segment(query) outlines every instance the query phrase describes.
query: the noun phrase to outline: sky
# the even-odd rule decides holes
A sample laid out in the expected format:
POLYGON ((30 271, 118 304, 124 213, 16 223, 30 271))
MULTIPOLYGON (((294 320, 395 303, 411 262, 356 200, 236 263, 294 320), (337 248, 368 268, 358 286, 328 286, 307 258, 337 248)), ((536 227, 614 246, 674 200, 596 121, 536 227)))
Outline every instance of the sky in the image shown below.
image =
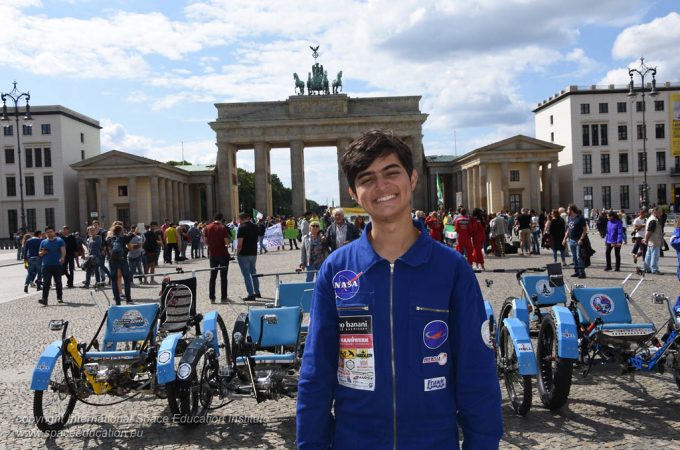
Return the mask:
MULTIPOLYGON (((183 1, 177 0, 1 0, 0 7, 3 41, 0 47, 0 92, 10 92, 14 80, 22 92, 30 91, 32 105, 62 105, 100 121, 102 152, 114 149, 165 161, 185 159, 196 164, 215 164, 217 138, 207 123, 216 119, 215 103, 285 100, 294 93, 293 73, 309 73, 314 62, 309 45, 319 45, 319 60, 331 75, 343 70, 343 92, 352 97, 421 95, 420 111, 430 115, 423 128, 425 155, 458 155, 517 134, 535 136, 532 110, 537 103, 569 85, 627 84, 627 67, 637 66, 640 56, 657 69, 657 81, 680 81, 680 60, 677 56, 680 39, 680 3, 676 0, 414 0, 336 0, 332 1, 232 0, 183 1)), ((306 197, 324 204, 338 203, 336 148, 308 148, 305 153, 306 197)), ((285 186, 290 186, 290 162, 288 149, 273 149, 270 164, 285 186)), ((237 166, 254 171, 253 150, 244 150, 237 153, 237 166)))

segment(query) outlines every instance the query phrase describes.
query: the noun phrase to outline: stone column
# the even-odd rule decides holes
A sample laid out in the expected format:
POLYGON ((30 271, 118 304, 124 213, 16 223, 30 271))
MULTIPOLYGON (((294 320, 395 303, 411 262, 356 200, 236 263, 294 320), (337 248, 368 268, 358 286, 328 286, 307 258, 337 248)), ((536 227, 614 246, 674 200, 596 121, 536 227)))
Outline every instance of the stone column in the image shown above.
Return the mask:
POLYGON ((173 223, 177 221, 176 212, 176 195, 175 182, 172 180, 167 180, 167 185, 166 189, 168 194, 167 196, 168 208, 169 219, 173 223))
POLYGON ((487 170, 486 163, 481 163, 478 167, 479 173, 480 196, 479 203, 479 207, 489 212, 488 196, 487 179, 487 170))
POLYGON ((178 220, 186 219, 186 208, 184 192, 184 183, 177 181, 176 184, 177 191, 178 207, 178 220))
POLYGON ((345 138, 338 140, 336 145, 337 149, 338 176, 339 194, 339 206, 349 206, 355 204, 348 191, 349 185, 345 175, 341 167, 341 158, 345 153, 351 141, 345 138))
POLYGON ((304 161, 304 145, 302 141, 298 140, 290 141, 291 180, 292 192, 292 210, 294 215, 301 215, 306 211, 304 161))
POLYGON ((538 182, 538 165, 536 161, 531 161, 529 164, 529 174, 530 178, 529 183, 529 194, 530 204, 529 209, 533 208, 540 211, 540 202, 538 192, 539 187, 538 182))
POLYGON ((136 176, 128 176, 128 201, 130 224, 125 224, 129 227, 133 223, 137 223, 140 221, 137 200, 137 182, 136 176))
POLYGON ((418 182, 413 193, 413 208, 423 210, 427 209, 427 191, 424 162, 424 152, 422 142, 422 134, 415 134, 411 136, 411 147, 412 151, 414 168, 418 174, 418 182))
POLYGON ((270 154, 271 146, 265 142, 258 142, 254 144, 255 152, 255 208, 264 215, 274 215, 272 200, 271 185, 270 154))
POLYGON ((113 221, 109 215, 108 206, 108 178, 104 177, 99 179, 99 209, 98 207, 100 226, 108 228, 113 221))
POLYGON ((465 208, 469 210, 471 201, 470 196, 470 182, 471 182, 470 178, 470 174, 468 169, 463 169, 462 172, 463 192, 463 196, 462 196, 465 208))
POLYGON ((89 211, 88 212, 87 191, 87 180, 80 175, 78 178, 78 187, 79 209, 79 217, 78 226, 75 231, 80 231, 82 235, 86 229, 88 221, 88 217, 89 211))
POLYGON ((217 212, 221 212, 227 219, 238 215, 239 210, 238 179, 236 161, 236 155, 237 149, 235 145, 227 143, 219 143, 218 146, 216 179, 217 199, 216 212, 214 203, 208 203, 208 210, 210 218, 217 212))
POLYGON ((470 169, 471 173, 471 203, 469 208, 470 212, 476 207, 479 207, 479 192, 480 188, 479 183, 479 177, 478 168, 479 167, 475 166, 470 169))
POLYGON ((161 213, 160 212, 159 183, 158 176, 153 175, 149 177, 150 189, 151 215, 150 221, 154 220, 160 222, 162 221, 161 213))
POLYGON ((196 220, 197 216, 193 214, 192 207, 192 202, 190 196, 189 187, 189 183, 183 183, 184 195, 185 214, 185 218, 192 220, 196 220))
POLYGON ((500 163, 501 179, 501 209, 509 209, 510 205, 509 204, 509 167, 508 162, 504 161, 500 163))
POLYGON ((168 216, 167 205, 166 181, 163 177, 158 180, 158 200, 157 198, 158 206, 158 217, 154 218, 159 224, 163 224, 164 219, 168 216))
POLYGON ((559 180, 558 159, 556 158, 551 161, 550 178, 551 189, 550 190, 551 198, 551 202, 552 208, 559 208, 560 204, 559 180))
POLYGON ((550 186, 548 168, 549 162, 541 162, 541 190, 540 197, 541 207, 549 210, 553 207, 550 199, 550 186))
MULTIPOLYGON (((206 192, 206 209, 207 215, 206 219, 209 220, 213 218, 216 213, 214 209, 213 188, 213 184, 210 182, 205 184, 206 192)), ((225 218, 229 220, 231 219, 231 216, 225 214, 225 218)))

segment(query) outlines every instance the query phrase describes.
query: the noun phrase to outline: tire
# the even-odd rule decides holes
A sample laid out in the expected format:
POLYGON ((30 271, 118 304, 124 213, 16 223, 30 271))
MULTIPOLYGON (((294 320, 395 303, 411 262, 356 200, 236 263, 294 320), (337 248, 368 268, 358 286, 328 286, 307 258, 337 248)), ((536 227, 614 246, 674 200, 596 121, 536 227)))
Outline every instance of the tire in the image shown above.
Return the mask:
POLYGON ((178 419, 181 426, 194 427, 204 422, 204 418, 211 409, 215 386, 219 386, 219 367, 225 367, 230 363, 231 355, 228 333, 222 317, 217 317, 218 330, 216 338, 218 340, 219 356, 215 354, 211 345, 206 343, 197 353, 193 361, 186 361, 182 359, 182 364, 189 363, 192 369, 190 377, 186 380, 176 380, 166 385, 169 407, 173 417, 178 419))
POLYGON ((502 330, 504 327, 504 322, 503 324, 504 319, 509 317, 512 313, 513 307, 513 302, 515 299, 515 297, 507 297, 504 301, 500 310, 496 326, 496 330, 497 336, 501 337, 502 330))
POLYGON ((77 374, 77 369, 66 362, 62 352, 52 372, 49 382, 50 386, 47 391, 34 391, 33 413, 35 422, 40 431, 57 431, 62 429, 66 424, 75 406, 77 399, 70 386, 77 374), (70 381, 65 377, 71 377, 70 381))
POLYGON ((572 380, 573 360, 558 357, 557 329, 552 314, 548 314, 541 320, 536 351, 538 370, 538 390, 543 405, 551 411, 561 408, 567 401, 569 394, 572 380))
POLYGON ((529 412, 532 402, 532 385, 531 376, 519 374, 517 356, 508 328, 504 327, 501 332, 500 339, 500 346, 499 350, 501 363, 503 368, 502 373, 508 395, 512 408, 518 415, 523 416, 529 412))

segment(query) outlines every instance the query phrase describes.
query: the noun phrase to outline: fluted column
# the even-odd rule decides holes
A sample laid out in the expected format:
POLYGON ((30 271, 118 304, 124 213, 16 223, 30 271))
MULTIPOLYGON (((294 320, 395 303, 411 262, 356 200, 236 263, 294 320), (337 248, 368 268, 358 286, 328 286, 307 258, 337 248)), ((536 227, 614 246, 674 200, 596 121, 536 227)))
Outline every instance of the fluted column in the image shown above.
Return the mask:
POLYGON ((471 210, 479 206, 479 182, 478 167, 474 166, 470 169, 471 175, 471 201, 469 209, 471 210))
POLYGON ((351 141, 345 138, 338 140, 336 145, 337 149, 338 178, 339 192, 339 201, 341 206, 348 206, 354 204, 348 191, 349 185, 341 166, 341 160, 347 149, 351 141))
POLYGON ((545 208, 549 210, 553 207, 550 198, 550 184, 549 177, 548 162, 541 162, 541 190, 540 195, 541 205, 541 209, 545 208))
POLYGON ((99 214, 100 226, 107 228, 112 221, 108 213, 108 180, 105 176, 99 179, 99 214))
POLYGON ((464 207, 469 210, 471 202, 471 177, 468 169, 463 169, 463 174, 464 192, 463 196, 464 202, 464 207))
POLYGON ((291 180, 292 194, 292 210, 294 215, 302 215, 306 209, 306 203, 304 163, 304 143, 299 140, 290 141, 291 180))
POLYGON ((160 225, 163 223, 164 219, 168 217, 167 204, 167 195, 165 179, 161 177, 158 181, 158 196, 157 200, 158 204, 158 216, 152 219, 158 221, 160 225))
POLYGON ((412 207, 416 209, 423 210, 427 209, 427 191, 424 162, 424 153, 422 141, 422 135, 418 134, 410 135, 411 139, 411 146, 414 168, 418 174, 418 182, 413 193, 413 198, 412 207))
POLYGON ((551 196, 552 208, 558 208, 560 205, 559 179, 558 164, 558 159, 556 158, 551 161, 550 178, 551 187, 550 192, 551 196))
POLYGON ((192 208, 192 204, 190 196, 189 187, 189 183, 183 183, 184 197, 184 202, 185 218, 192 220, 196 220, 198 218, 193 213, 192 208))
POLYGON ((153 175, 149 177, 150 187, 151 216, 150 220, 161 221, 162 219, 160 216, 161 214, 159 210, 160 203, 159 192, 159 183, 158 176, 153 175))
POLYGON ((529 164, 529 177, 530 175, 529 186, 530 204, 529 209, 533 208, 540 211, 540 202, 538 194, 538 165, 536 161, 531 161, 529 164))
POLYGON ((509 209, 509 167, 508 162, 504 161, 500 163, 501 179, 501 209, 509 209))
POLYGON ((255 152, 255 195, 256 209, 264 215, 269 215, 274 214, 272 200, 271 179, 270 156, 271 146, 265 142, 258 142, 254 144, 255 152))
POLYGON ((88 220, 88 213, 87 190, 87 180, 80 175, 78 178, 78 187, 79 209, 79 217, 78 226, 75 231, 80 231, 81 235, 85 230, 87 226, 88 220))
POLYGON ((488 199, 487 176, 487 170, 486 163, 481 163, 478 167, 479 175, 479 183, 480 195, 478 207, 485 209, 488 213, 489 209, 488 199))
POLYGON ((178 219, 177 214, 177 196, 176 185, 174 180, 168 180, 169 193, 168 198, 169 202, 168 203, 170 214, 170 218, 171 222, 175 223, 178 219))
POLYGON ((129 227, 133 223, 139 223, 139 214, 137 200, 137 181, 136 176, 128 176, 128 203, 130 224, 125 224, 129 227))
MULTIPOLYGON (((213 218, 216 213, 214 209, 213 188, 213 184, 210 182, 205 185, 206 189, 206 206, 207 216, 205 219, 209 220, 213 218)), ((227 214, 225 218, 229 219, 232 217, 227 214)), ((231 212, 231 210, 228 211, 231 212)))

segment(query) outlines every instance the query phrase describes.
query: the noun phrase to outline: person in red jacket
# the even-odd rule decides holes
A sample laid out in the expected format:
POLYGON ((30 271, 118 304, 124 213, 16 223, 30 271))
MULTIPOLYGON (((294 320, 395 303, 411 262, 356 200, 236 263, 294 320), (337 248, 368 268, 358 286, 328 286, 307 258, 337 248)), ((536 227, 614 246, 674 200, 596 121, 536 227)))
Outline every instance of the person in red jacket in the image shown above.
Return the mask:
POLYGON ((431 238, 439 242, 442 242, 444 226, 440 216, 437 212, 433 211, 425 220, 426 224, 429 229, 429 234, 431 238))
POLYGON ((466 256, 468 262, 471 266, 473 262, 472 255, 473 251, 471 229, 470 219, 466 209, 462 208, 460 212, 460 216, 454 221, 454 228, 457 234, 456 250, 460 253, 466 256))
POLYGON ((473 253, 472 258, 476 268, 485 270, 484 263, 484 244, 486 240, 486 223, 481 209, 475 208, 472 213, 472 216, 470 220, 470 226, 471 232, 470 232, 472 239, 473 253))

